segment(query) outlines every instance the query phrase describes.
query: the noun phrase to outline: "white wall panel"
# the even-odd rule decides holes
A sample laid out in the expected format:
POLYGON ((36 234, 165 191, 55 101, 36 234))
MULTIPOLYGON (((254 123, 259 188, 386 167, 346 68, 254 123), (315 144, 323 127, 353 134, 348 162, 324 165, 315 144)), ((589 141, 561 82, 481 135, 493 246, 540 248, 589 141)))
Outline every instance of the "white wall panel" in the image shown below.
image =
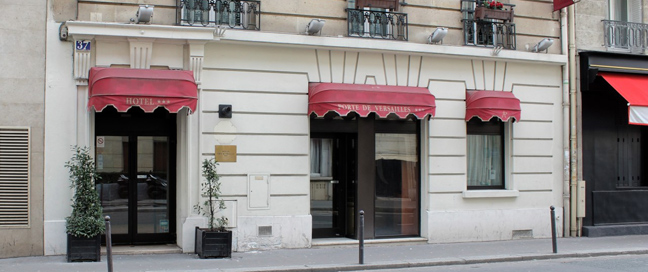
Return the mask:
POLYGON ((312 81, 319 81, 317 68, 316 49, 297 49, 286 47, 274 47, 219 43, 210 43, 205 46, 204 68, 209 68, 239 70, 250 70, 293 73, 298 73, 306 75, 312 81))
POLYGON ((202 89, 226 90, 235 91, 252 91, 263 92, 302 93, 304 94, 308 93, 308 79, 305 74, 294 74, 248 71, 222 70, 203 70, 202 79, 202 89))
POLYGON ((151 66, 168 66, 175 69, 183 69, 183 54, 184 52, 182 44, 170 44, 154 43, 153 47, 151 59, 151 66))
MULTIPOLYGON (((301 116, 291 115, 247 114, 239 114, 233 113, 233 116, 230 120, 237 129, 237 133, 260 133, 258 134, 271 133, 300 134, 303 133, 307 134, 309 130, 309 118, 305 115, 301 116)), ((214 132, 214 128, 217 124, 219 120, 218 113, 203 113, 204 117, 205 117, 203 123, 204 132, 214 132)), ((262 137, 264 135, 258 135, 262 137)))
POLYGON ((465 82, 468 89, 474 88, 471 60, 467 59, 456 59, 438 58, 424 57, 421 66, 421 77, 418 86, 427 86, 429 81, 440 81, 444 80, 449 81, 456 81, 465 82))
POLYGON ((454 120, 434 119, 430 119, 429 133, 430 137, 465 137, 466 133, 466 122, 463 120, 454 120))
POLYGON ((264 93, 232 92, 228 91, 203 91, 201 94, 201 109, 205 111, 218 111, 218 104, 232 104, 234 114, 238 112, 281 113, 307 114, 308 106, 308 98, 307 94, 286 94, 264 93))
POLYGON ((553 166, 553 158, 549 157, 513 157, 513 172, 518 173, 548 173, 554 171, 553 166))
POLYGON ((554 108, 557 105, 539 104, 532 104, 521 102, 521 120, 528 121, 553 121, 555 114, 554 108))
POLYGON ((109 66, 112 64, 119 64, 130 65, 130 54, 129 43, 125 41, 100 40, 95 42, 94 46, 96 47, 96 66, 109 66))
MULTIPOLYGON (((308 156, 260 156, 239 155, 237 158, 237 162, 221 163, 218 168, 219 174, 232 175, 239 175, 251 173, 268 173, 274 176, 275 175, 297 174, 308 175, 310 163, 308 156)), ((213 158, 213 151, 207 151, 202 153, 211 154, 200 159, 213 158)))
POLYGON ((462 120, 465 118, 466 109, 464 101, 448 100, 444 100, 436 99, 436 111, 435 118, 454 118, 462 120))
POLYGON ((527 122, 521 121, 523 122, 517 122, 513 123, 514 135, 515 138, 554 138, 554 129, 555 125, 553 123, 541 122, 527 122))
POLYGON ((396 85, 401 86, 408 86, 409 78, 410 56, 404 55, 395 55, 395 65, 397 82, 396 85))
POLYGON ((338 83, 343 83, 344 79, 345 56, 345 52, 343 51, 330 51, 331 63, 332 70, 331 73, 331 82, 338 83))
POLYGON ((465 156, 466 152, 466 138, 429 138, 429 149, 430 155, 458 155, 465 156))
POLYGON ((430 173, 465 173, 467 168, 466 159, 465 157, 429 157, 429 169, 430 173))
POLYGON ((539 190, 552 190, 553 186, 554 178, 555 174, 513 174, 512 177, 515 181, 515 189, 520 191, 539 190))
POLYGON ((357 84, 368 84, 387 85, 385 74, 384 64, 383 59, 383 54, 375 53, 364 52, 360 52, 358 61, 357 70, 354 83, 357 84))
POLYGON ((383 58, 385 70, 386 82, 387 85, 399 85, 397 79, 397 69, 395 55, 393 54, 383 54, 383 58))
POLYGON ((554 144, 552 140, 513 140, 513 155, 552 155, 554 151, 553 152, 553 148, 554 144))
MULTIPOLYGON (((317 63, 319 68, 318 70, 319 82, 332 82, 332 73, 331 57, 330 50, 316 50, 317 58, 317 63)), ((312 78, 309 80, 314 81, 312 78)))
MULTIPOLYGON (((461 192, 467 189, 466 175, 429 175, 429 193, 448 192, 461 192)), ((437 200, 432 199, 433 202, 437 200)))
POLYGON ((356 52, 348 51, 349 52, 345 52, 345 59, 343 69, 341 72, 343 73, 343 81, 340 83, 354 84, 355 82, 356 69, 358 61, 359 56, 360 52, 356 52))
MULTIPOLYGON (((428 83, 430 85, 423 85, 423 87, 428 86, 432 94, 438 99, 446 99, 465 100, 466 94, 466 82, 460 81, 453 81, 434 79, 430 79, 428 83)), ((464 104, 464 110, 465 108, 465 102, 464 104)), ((437 108, 438 111, 438 105, 437 108)))
MULTIPOLYGON (((243 154, 308 154, 310 151, 310 138, 306 135, 302 136, 280 135, 236 135, 236 138, 229 144, 237 146, 237 152, 243 154)), ((214 151, 214 146, 220 144, 214 135, 208 134, 203 134, 201 137, 201 146, 213 153, 214 151)))
POLYGON ((518 99, 523 102, 547 103, 551 103, 553 104, 558 103, 562 104, 562 100, 561 91, 559 86, 536 86, 520 85, 516 85, 513 92, 518 99))

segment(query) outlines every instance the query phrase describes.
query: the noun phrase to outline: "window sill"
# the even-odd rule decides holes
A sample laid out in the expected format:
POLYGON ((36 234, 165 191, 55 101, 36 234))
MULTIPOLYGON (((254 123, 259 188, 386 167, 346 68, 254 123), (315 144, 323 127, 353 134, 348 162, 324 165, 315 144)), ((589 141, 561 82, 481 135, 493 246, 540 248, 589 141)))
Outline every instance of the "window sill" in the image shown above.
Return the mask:
POLYGON ((519 196, 519 191, 517 190, 467 190, 462 192, 463 196, 463 198, 514 198, 519 196))

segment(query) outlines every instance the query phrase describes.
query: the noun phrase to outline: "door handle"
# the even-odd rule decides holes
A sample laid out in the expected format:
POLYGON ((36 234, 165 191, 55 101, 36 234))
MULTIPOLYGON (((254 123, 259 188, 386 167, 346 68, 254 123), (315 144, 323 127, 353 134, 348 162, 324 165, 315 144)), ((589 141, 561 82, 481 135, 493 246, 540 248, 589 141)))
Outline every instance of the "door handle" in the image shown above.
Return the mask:
POLYGON ((333 184, 337 184, 340 182, 337 180, 331 180, 330 183, 333 184))

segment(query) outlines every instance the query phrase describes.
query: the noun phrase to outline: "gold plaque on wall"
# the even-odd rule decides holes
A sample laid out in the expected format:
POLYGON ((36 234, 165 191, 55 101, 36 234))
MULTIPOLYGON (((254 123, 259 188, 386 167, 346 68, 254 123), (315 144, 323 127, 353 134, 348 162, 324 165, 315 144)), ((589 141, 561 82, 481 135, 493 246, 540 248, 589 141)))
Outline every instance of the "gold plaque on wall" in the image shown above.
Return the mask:
POLYGON ((216 145, 215 148, 215 158, 217 162, 236 162, 237 156, 237 152, 236 145, 216 145))

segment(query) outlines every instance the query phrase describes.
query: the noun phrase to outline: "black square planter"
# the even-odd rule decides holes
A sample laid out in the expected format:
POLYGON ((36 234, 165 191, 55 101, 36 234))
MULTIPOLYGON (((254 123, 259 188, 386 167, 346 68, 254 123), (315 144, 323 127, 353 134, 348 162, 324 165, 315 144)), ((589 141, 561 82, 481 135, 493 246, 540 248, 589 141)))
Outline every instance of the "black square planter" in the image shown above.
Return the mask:
POLYGON ((210 231, 207 229, 201 229, 196 226, 195 251, 200 258, 231 258, 232 238, 232 232, 230 231, 221 232, 217 231, 210 231))
POLYGON ((99 262, 101 258, 101 235, 94 236, 89 238, 83 237, 77 237, 67 234, 67 262, 79 262, 90 261, 99 262))

